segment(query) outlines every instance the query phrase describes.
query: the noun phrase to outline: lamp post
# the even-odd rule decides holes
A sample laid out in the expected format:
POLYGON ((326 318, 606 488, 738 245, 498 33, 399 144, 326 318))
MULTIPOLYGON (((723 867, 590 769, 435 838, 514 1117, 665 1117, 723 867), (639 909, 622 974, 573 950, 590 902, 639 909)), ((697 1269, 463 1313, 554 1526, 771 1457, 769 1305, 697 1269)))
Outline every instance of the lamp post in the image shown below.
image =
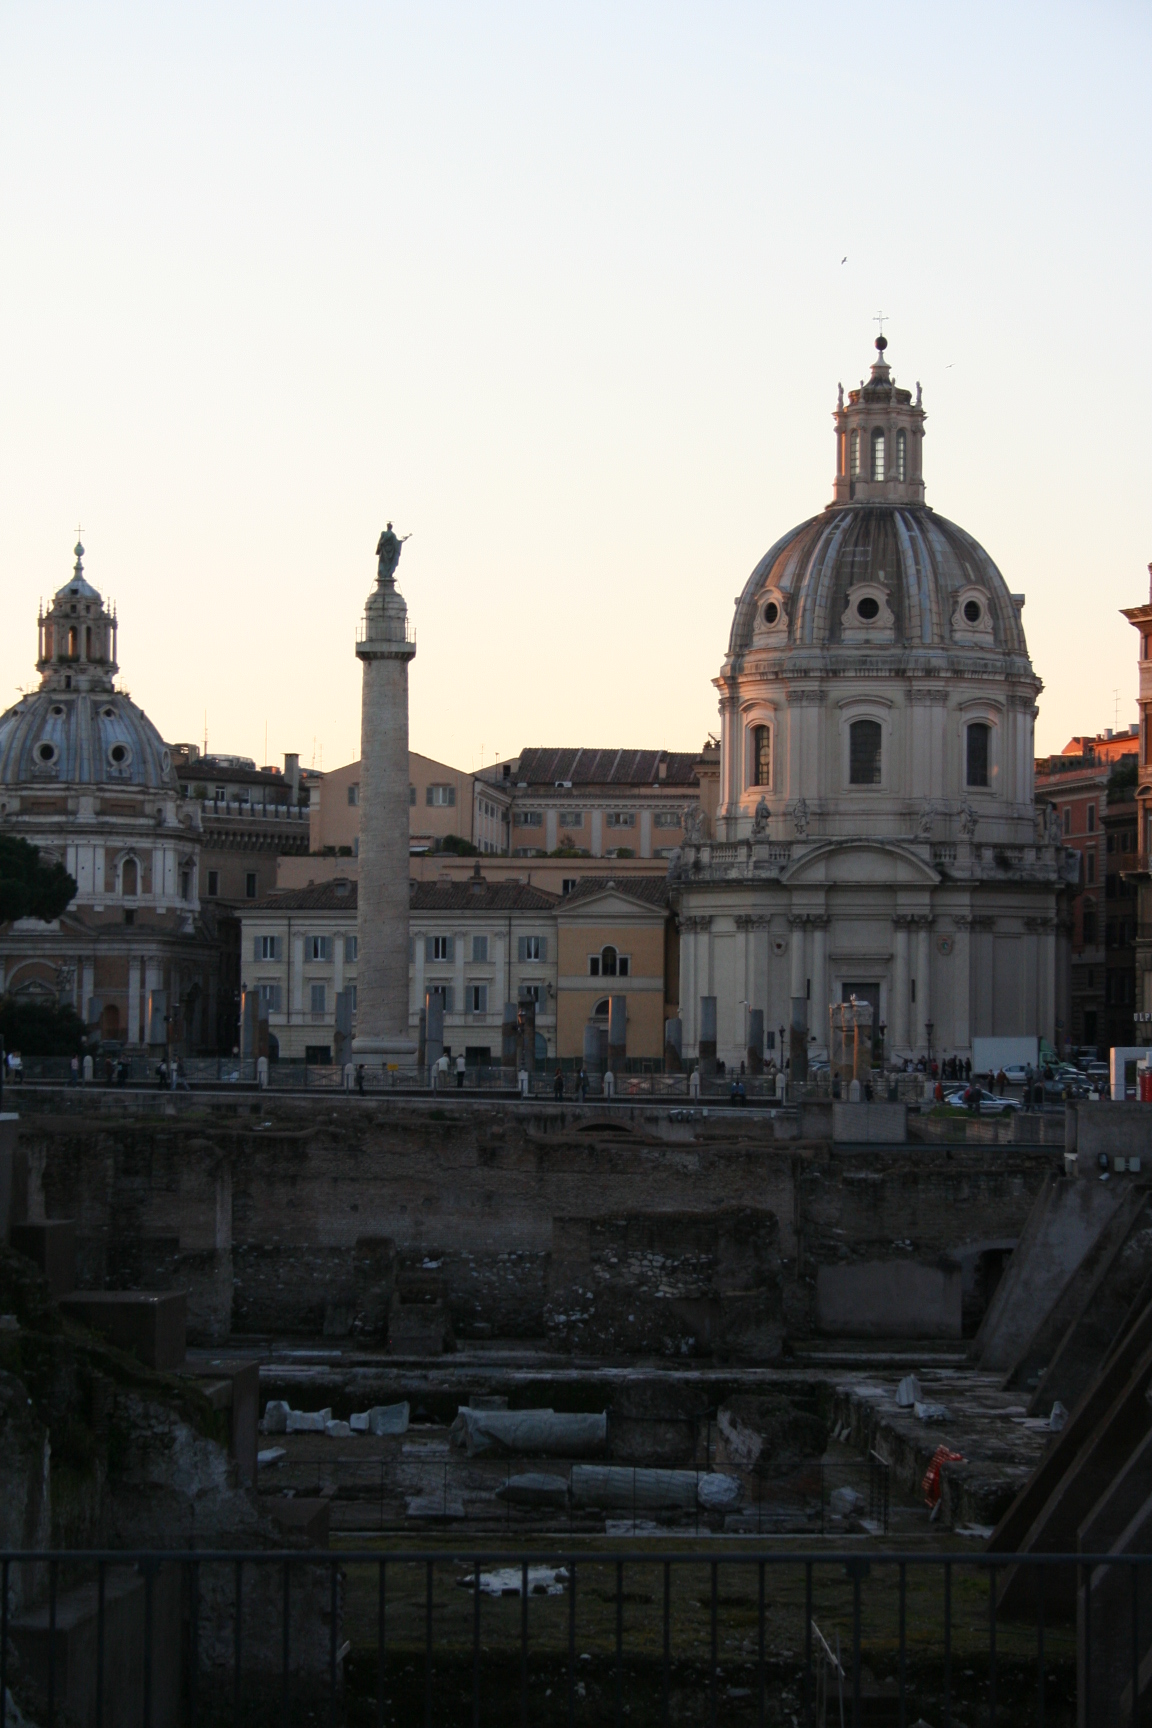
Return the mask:
POLYGON ((932 1072, 932 1036, 934 1023, 929 1018, 925 1023, 928 1050, 927 1054, 928 1066, 928 1070, 930 1077, 932 1072))
POLYGON ((886 1023, 882 1020, 878 1023, 879 1043, 879 1066, 883 1068, 885 1056, 886 1023))

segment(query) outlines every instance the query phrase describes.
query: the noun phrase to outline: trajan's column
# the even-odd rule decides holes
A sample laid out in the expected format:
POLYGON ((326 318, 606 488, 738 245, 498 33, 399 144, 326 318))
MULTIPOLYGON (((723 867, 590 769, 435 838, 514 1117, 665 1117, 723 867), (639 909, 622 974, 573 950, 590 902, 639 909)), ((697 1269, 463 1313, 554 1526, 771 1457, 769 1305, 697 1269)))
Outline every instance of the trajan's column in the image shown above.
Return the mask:
POLYGON ((367 602, 355 649, 362 666, 357 1031, 352 1054, 361 1059, 397 1060, 415 1055, 417 1046, 409 1034, 408 970, 409 898, 408 664, 417 651, 408 630, 407 606, 394 581, 403 543, 389 524, 377 543, 378 579, 367 602))

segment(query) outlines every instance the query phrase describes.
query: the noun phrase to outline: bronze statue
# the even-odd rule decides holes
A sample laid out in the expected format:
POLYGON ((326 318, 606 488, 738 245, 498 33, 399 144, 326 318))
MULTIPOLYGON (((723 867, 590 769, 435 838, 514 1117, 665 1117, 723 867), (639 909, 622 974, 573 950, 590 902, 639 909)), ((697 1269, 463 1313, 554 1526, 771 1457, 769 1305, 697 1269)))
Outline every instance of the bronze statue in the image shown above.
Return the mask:
POLYGON ((378 581, 392 581, 400 558, 403 543, 410 535, 399 537, 394 533, 390 520, 380 536, 376 550, 378 561, 378 581))

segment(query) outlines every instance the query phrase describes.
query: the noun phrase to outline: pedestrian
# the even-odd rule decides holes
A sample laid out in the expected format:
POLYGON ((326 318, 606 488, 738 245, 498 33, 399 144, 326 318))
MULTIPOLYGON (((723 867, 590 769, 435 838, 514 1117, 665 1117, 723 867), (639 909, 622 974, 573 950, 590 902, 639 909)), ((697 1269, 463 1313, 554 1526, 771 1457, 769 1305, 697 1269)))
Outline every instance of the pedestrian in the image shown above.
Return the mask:
POLYGON ((167 1088, 168 1076, 168 1066, 166 1061, 162 1059, 157 1068, 157 1088, 162 1091, 167 1088))
POLYGON ((554 1098, 558 1101, 562 1100, 564 1095, 564 1084, 562 1071, 558 1068, 554 1078, 554 1098))
POLYGON ((1006 1074, 1002 1066, 996 1074, 996 1089, 1000 1097, 1003 1098, 1008 1083, 1006 1074))
POLYGON ((358 1094, 363 1096, 365 1088, 365 1076, 364 1063, 359 1063, 356 1069, 356 1085, 358 1094))
POLYGON ((582 1102, 586 1102, 588 1093, 589 1081, 586 1070, 582 1064, 578 1075, 577 1084, 577 1088, 579 1096, 582 1102))
POLYGON ((462 1052, 457 1055, 455 1064, 457 1089, 463 1089, 465 1082, 465 1077, 466 1063, 464 1054, 462 1052))
POLYGON ((71 1058, 70 1065, 70 1085, 75 1086, 79 1084, 80 1074, 80 1065, 78 1056, 74 1054, 71 1058))
POLYGON ((116 1078, 118 1087, 122 1089, 126 1087, 129 1069, 127 1061, 122 1057, 117 1063, 116 1078))

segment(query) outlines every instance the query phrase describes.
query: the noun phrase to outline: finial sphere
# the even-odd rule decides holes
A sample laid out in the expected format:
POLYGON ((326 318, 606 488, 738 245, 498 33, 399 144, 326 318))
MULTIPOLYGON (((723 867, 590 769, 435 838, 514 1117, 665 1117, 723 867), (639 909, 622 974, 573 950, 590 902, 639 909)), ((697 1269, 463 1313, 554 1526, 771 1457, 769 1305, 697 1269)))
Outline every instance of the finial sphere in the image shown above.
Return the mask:
POLYGON ((875 347, 882 353, 888 347, 888 340, 881 334, 875 339, 875 347))

